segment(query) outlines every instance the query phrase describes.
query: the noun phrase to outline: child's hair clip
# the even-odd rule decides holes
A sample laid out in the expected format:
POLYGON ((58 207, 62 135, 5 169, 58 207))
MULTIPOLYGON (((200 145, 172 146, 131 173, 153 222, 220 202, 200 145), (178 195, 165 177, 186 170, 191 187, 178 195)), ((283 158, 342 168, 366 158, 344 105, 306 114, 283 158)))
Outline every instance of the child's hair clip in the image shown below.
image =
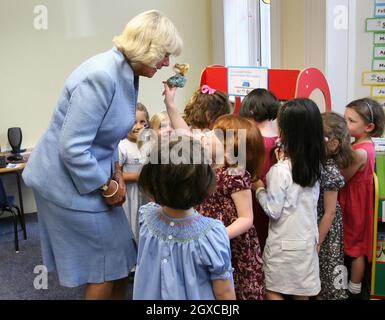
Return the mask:
POLYGON ((210 87, 207 85, 203 85, 201 88, 201 93, 207 94, 205 93, 207 93, 211 95, 215 93, 216 91, 217 90, 210 87))

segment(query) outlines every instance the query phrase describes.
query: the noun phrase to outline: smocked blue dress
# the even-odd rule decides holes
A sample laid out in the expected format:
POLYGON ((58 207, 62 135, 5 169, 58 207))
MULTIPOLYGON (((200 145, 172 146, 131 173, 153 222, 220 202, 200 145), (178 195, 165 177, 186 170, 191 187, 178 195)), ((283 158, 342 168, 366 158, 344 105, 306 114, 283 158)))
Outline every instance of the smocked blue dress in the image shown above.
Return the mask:
POLYGON ((178 219, 169 217, 163 212, 162 207, 154 203, 150 203, 141 207, 139 211, 139 221, 140 227, 138 256, 136 273, 134 282, 133 299, 142 300, 211 300, 215 298, 211 281, 218 279, 230 279, 233 283, 231 260, 231 255, 229 239, 225 227, 221 221, 205 217, 196 212, 190 216, 178 219))

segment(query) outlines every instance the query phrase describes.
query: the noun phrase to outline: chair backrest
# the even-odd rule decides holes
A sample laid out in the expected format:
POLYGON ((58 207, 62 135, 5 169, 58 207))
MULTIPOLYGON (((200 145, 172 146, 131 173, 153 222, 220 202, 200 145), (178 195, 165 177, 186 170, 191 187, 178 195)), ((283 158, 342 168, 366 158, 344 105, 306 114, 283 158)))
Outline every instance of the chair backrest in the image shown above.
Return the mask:
POLYGON ((0 208, 2 208, 6 206, 9 206, 8 200, 3 183, 0 177, 0 208))

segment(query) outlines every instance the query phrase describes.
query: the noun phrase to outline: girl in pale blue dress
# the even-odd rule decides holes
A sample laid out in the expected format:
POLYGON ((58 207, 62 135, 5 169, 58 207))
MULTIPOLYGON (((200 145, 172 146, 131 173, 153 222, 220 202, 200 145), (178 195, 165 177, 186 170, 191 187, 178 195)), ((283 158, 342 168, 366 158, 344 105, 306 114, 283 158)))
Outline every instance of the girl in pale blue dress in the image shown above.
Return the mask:
MULTIPOLYGON (((159 204, 150 203, 141 207, 139 211, 139 223, 140 227, 137 266, 134 283, 133 299, 144 300, 194 300, 235 299, 235 295, 232 274, 230 243, 225 227, 221 221, 201 216, 193 207, 202 202, 213 190, 215 186, 215 175, 209 164, 182 164, 193 163, 194 152, 199 152, 203 160, 204 154, 200 143, 184 136, 182 141, 170 143, 170 151, 177 143, 182 159, 181 164, 174 165, 171 157, 168 164, 147 163, 143 168, 139 178, 139 187, 152 199, 159 204)), ((159 155, 151 158, 164 160, 164 152, 160 157, 160 151, 153 151, 159 155)))

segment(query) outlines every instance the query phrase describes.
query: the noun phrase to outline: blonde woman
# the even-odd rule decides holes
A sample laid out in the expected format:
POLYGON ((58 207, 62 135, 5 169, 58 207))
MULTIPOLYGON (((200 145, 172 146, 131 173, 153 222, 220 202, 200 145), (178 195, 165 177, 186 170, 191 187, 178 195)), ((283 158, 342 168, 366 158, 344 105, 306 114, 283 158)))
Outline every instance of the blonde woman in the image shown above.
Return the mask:
POLYGON ((125 296, 127 285, 127 277, 136 261, 136 251, 131 230, 124 212, 121 206, 125 199, 126 186, 118 162, 118 144, 133 127, 135 120, 135 108, 137 101, 139 76, 152 78, 158 70, 165 66, 169 66, 169 56, 181 54, 182 41, 173 23, 159 11, 151 10, 140 14, 129 21, 123 33, 113 39, 115 45, 111 50, 92 57, 77 68, 67 80, 49 126, 31 156, 23 175, 24 181, 34 192, 39 218, 40 233, 43 261, 49 271, 57 271, 61 285, 69 287, 85 285, 85 299, 119 299, 125 296))

